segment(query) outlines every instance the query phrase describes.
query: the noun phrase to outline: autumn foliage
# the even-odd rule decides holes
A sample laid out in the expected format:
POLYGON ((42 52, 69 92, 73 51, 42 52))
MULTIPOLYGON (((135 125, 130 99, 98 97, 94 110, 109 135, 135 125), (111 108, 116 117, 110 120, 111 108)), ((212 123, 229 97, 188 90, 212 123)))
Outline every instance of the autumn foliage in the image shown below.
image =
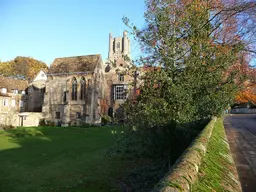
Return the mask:
POLYGON ((246 82, 244 85, 244 89, 243 89, 236 95, 235 99, 235 103, 240 104, 249 103, 253 103, 251 104, 256 105, 256 84, 254 83, 246 82))
POLYGON ((24 57, 18 56, 13 60, 5 62, 0 62, 0 75, 7 76, 30 80, 33 79, 36 74, 42 69, 48 70, 48 66, 43 62, 30 57, 24 57))

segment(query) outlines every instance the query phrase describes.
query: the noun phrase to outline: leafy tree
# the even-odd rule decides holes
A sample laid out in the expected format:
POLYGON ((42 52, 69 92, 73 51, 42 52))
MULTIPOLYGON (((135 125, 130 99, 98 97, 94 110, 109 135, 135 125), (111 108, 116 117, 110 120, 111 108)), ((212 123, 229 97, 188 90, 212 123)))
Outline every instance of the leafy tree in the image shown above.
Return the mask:
POLYGON ((0 65, 0 74, 4 75, 5 76, 10 76, 18 78, 28 79, 29 80, 33 79, 36 74, 42 69, 48 69, 48 66, 43 62, 30 57, 24 57, 18 56, 13 60, 5 62, 1 62, 0 65))
POLYGON ((140 87, 140 95, 134 100, 128 101, 124 106, 126 110, 127 117, 127 121, 142 127, 157 127, 162 126, 169 122, 173 124, 178 124, 191 122, 197 120, 208 118, 214 115, 220 115, 225 108, 232 102, 235 95, 239 89, 239 85, 245 80, 244 75, 240 73, 239 67, 234 67, 234 65, 240 65, 239 61, 244 52, 252 51, 248 37, 254 40, 253 31, 249 27, 251 22, 246 22, 244 18, 254 20, 253 10, 255 10, 255 5, 254 1, 223 1, 215 0, 211 1, 195 0, 184 1, 162 0, 147 0, 146 5, 147 9, 145 13, 146 27, 141 30, 132 25, 128 19, 124 17, 124 22, 131 28, 133 33, 140 44, 147 58, 141 58, 141 64, 159 68, 160 70, 150 70, 145 72, 144 77, 144 82, 140 87))
POLYGON ((244 83, 244 87, 241 91, 240 90, 237 94, 235 98, 235 103, 239 104, 252 103, 254 105, 256 105, 256 87, 255 83, 247 82, 244 83))
POLYGON ((109 153, 117 154, 126 159, 144 158, 156 162, 157 166, 148 163, 147 167, 162 171, 154 174, 154 178, 148 180, 150 172, 144 173, 142 168, 132 175, 138 175, 139 180, 132 185, 139 188, 133 191, 146 191, 161 178, 204 125, 205 120, 214 115, 220 115, 223 111, 233 100, 236 93, 241 87, 247 76, 248 65, 241 61, 244 55, 255 51, 252 46, 254 39, 254 22, 255 5, 254 1, 199 0, 146 0, 145 25, 144 29, 139 29, 130 22, 128 18, 123 19, 126 25, 131 28, 131 32, 139 43, 144 56, 135 62, 143 66, 133 70, 141 70, 141 82, 137 81, 136 74, 134 78, 134 95, 123 105, 126 121, 130 129, 120 135, 116 148, 109 153), (139 183, 148 183, 147 190, 142 189, 139 183), (136 90, 139 90, 139 95, 135 94, 136 90), (148 178, 144 182, 143 177, 148 178))
POLYGON ((133 158, 140 157, 162 160, 164 165, 167 161, 171 165, 205 124, 200 124, 203 119, 208 119, 212 116, 221 115, 224 110, 233 100, 236 93, 246 78, 245 73, 241 73, 241 69, 248 67, 239 61, 247 51, 254 52, 248 40, 241 31, 247 31, 246 36, 253 40, 255 34, 247 27, 254 22, 246 23, 244 18, 253 18, 253 11, 256 4, 249 4, 245 1, 240 1, 235 3, 216 0, 182 0, 178 1, 170 0, 146 0, 145 25, 144 29, 139 29, 130 22, 128 18, 123 19, 126 25, 131 28, 131 32, 139 43, 144 56, 136 61, 140 66, 135 70, 141 70, 141 82, 137 81, 135 76, 134 87, 134 92, 139 89, 139 94, 130 98, 123 106, 127 123, 131 129, 126 133, 122 135, 116 151, 124 157, 131 155, 133 158))
POLYGON ((8 62, 0 62, 0 74, 4 75, 5 76, 9 76, 13 74, 12 72, 13 68, 13 62, 6 61, 8 62))

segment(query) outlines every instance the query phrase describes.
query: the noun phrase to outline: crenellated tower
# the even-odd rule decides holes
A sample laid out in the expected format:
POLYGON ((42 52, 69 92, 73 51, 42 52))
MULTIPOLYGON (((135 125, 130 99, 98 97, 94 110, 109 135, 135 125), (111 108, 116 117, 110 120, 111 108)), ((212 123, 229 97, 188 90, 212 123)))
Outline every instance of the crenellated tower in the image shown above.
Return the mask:
POLYGON ((128 38, 127 31, 124 31, 123 33, 123 37, 117 37, 113 38, 111 32, 109 35, 109 45, 108 60, 112 62, 116 61, 117 66, 120 66, 127 65, 127 63, 128 62, 124 61, 124 56, 126 56, 130 57, 130 39, 128 38))

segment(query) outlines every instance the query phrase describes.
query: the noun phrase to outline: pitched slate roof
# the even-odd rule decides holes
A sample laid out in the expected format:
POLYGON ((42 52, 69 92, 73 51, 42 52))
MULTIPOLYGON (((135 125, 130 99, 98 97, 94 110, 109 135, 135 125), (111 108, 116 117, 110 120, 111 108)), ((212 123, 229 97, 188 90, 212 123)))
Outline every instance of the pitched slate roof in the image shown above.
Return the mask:
POLYGON ((48 72, 48 74, 66 73, 81 72, 94 71, 96 67, 101 56, 99 55, 101 54, 95 54, 97 55, 92 55, 80 56, 70 57, 56 58, 50 68, 48 72))
POLYGON ((25 80, 20 80, 7 77, 0 76, 0 88, 7 88, 7 92, 11 92, 11 90, 25 90, 28 86, 28 82, 25 80))

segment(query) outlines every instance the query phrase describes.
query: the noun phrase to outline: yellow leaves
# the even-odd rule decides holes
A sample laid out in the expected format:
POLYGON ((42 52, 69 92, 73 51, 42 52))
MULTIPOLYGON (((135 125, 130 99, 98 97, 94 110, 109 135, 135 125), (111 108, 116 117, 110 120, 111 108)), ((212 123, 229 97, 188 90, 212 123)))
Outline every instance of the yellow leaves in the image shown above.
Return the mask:
POLYGON ((19 57, 21 56, 17 57, 13 60, 6 62, 1 62, 0 65, 0 74, 2 74, 5 76, 14 76, 19 75, 24 76, 27 78, 33 78, 40 70, 41 69, 46 69, 48 68, 46 64, 33 58, 27 57, 19 57))
POLYGON ((254 104, 256 104, 256 85, 252 85, 245 88, 245 89, 238 93, 238 94, 235 98, 235 102, 238 103, 243 103, 250 102, 254 104))

